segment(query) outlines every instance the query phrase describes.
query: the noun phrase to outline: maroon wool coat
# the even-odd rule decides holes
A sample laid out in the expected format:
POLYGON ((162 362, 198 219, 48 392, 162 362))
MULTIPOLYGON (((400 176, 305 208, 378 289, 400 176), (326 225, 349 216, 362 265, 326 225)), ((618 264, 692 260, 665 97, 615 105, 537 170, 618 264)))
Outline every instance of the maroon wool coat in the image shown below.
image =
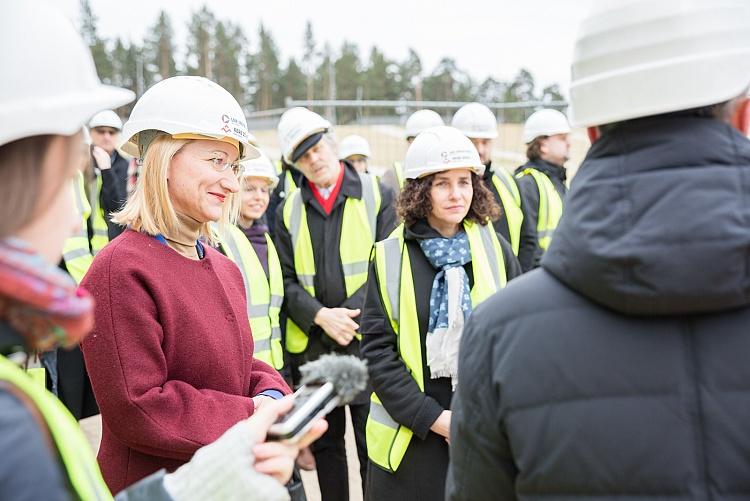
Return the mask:
POLYGON ((103 432, 98 458, 104 478, 113 493, 162 468, 172 470, 188 461, 198 448, 213 441, 235 423, 253 414, 254 406, 251 396, 272 388, 288 394, 289 389, 279 374, 270 366, 253 358, 253 341, 247 317, 244 284, 239 270, 229 259, 207 246, 204 259, 198 261, 187 259, 149 235, 128 230, 102 250, 96 257, 82 284, 95 298, 95 329, 81 344, 94 392, 102 414, 103 432))

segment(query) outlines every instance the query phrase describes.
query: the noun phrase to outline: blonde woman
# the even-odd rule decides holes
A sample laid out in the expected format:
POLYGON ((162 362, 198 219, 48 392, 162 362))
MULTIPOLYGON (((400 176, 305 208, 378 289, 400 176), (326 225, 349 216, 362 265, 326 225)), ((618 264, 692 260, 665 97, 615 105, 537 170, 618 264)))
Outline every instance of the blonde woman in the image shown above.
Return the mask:
POLYGON ((113 220, 130 228, 98 254, 82 284, 96 299, 96 321, 93 333, 82 345, 93 388, 102 413, 103 435, 98 457, 106 483, 115 492, 164 467, 169 471, 188 461, 198 448, 214 440, 235 423, 253 414, 264 399, 277 398, 290 391, 278 373, 269 365, 253 358, 253 341, 248 320, 242 274, 231 261, 201 240, 214 244, 210 224, 228 225, 239 207, 239 160, 259 155, 249 143, 245 118, 236 100, 220 86, 202 77, 173 77, 156 84, 140 98, 123 130, 124 149, 142 159, 141 176, 133 196, 113 220))
POLYGON ((283 278, 278 254, 269 234, 268 227, 262 220, 270 202, 270 194, 280 181, 271 160, 262 152, 260 157, 243 162, 241 205, 237 225, 228 225, 220 234, 220 250, 236 263, 242 273, 247 301, 247 310, 254 341, 254 356, 280 371, 284 366, 279 317, 280 310, 283 300, 283 278))

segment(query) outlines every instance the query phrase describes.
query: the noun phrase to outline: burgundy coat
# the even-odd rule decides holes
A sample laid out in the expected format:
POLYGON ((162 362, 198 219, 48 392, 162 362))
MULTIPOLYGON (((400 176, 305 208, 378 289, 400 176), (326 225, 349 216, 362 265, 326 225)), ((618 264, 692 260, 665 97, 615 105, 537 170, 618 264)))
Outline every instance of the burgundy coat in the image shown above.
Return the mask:
POLYGON ((96 257, 82 284, 96 298, 95 328, 82 344, 86 364, 103 419, 103 433, 98 458, 104 477, 112 492, 117 492, 140 479, 162 468, 172 470, 189 460, 198 448, 215 440, 229 427, 252 414, 255 408, 251 397, 269 388, 289 392, 281 376, 270 366, 253 358, 253 341, 247 317, 244 284, 239 270, 229 259, 207 246, 204 259, 197 261, 186 258, 148 235, 128 230, 101 251, 96 257))

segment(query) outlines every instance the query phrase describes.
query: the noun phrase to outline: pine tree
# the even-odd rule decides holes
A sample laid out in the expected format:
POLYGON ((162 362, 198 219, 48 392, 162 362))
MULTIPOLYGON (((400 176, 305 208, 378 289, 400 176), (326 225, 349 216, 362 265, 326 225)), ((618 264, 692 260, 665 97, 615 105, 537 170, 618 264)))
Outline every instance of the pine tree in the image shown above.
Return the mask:
MULTIPOLYGON (((505 93, 505 102, 516 102, 523 103, 538 100, 534 94, 535 86, 534 76, 526 69, 522 68, 508 86, 505 93)), ((506 110, 505 117, 506 121, 512 123, 520 123, 524 121, 531 110, 518 109, 506 110)))
MULTIPOLYGON (((356 45, 345 41, 342 46, 340 55, 334 64, 335 75, 336 95, 337 99, 344 100, 354 100, 358 98, 362 92, 362 75, 360 67, 359 51, 356 45)), ((338 123, 347 123, 356 117, 356 110, 352 108, 340 108, 337 113, 337 119, 338 123)))
POLYGON ((301 68, 296 62, 294 58, 290 58, 284 71, 281 78, 281 87, 284 99, 288 97, 295 99, 305 99, 307 94, 307 79, 301 68))
POLYGON ((423 91, 425 100, 448 101, 474 101, 473 82, 469 75, 458 68, 454 59, 450 58, 443 58, 432 73, 423 81, 423 91))
POLYGON ((419 56, 414 49, 410 48, 407 58, 403 62, 398 65, 398 70, 397 79, 399 91, 399 98, 407 100, 422 100, 422 94, 421 90, 422 84, 422 65, 419 56))
POLYGON ((311 101, 314 97, 316 70, 317 68, 318 55, 311 22, 307 20, 305 28, 304 41, 304 51, 302 59, 302 70, 306 76, 307 99, 311 101))
POLYGON ((84 40, 90 48, 97 72, 100 78, 103 82, 111 84, 113 81, 113 68, 111 59, 107 51, 106 42, 98 36, 96 24, 97 19, 92 10, 88 0, 80 0, 80 28, 81 34, 84 40))
MULTIPOLYGON (((373 46, 370 52, 369 59, 369 65, 364 74, 365 81, 364 86, 364 99, 379 100, 395 100, 399 98, 399 85, 397 81, 398 68, 396 64, 386 58, 385 56, 377 47, 373 46)), ((394 108, 369 108, 368 113, 374 115, 390 115, 395 113, 394 108)))
POLYGON ((215 28, 215 45, 213 66, 213 80, 230 92, 240 103, 244 103, 245 99, 241 82, 241 60, 243 49, 247 43, 246 39, 240 27, 230 22, 224 22, 218 21, 215 28))
POLYGON ((216 21, 214 14, 204 5, 199 11, 194 12, 188 26, 187 69, 188 74, 202 76, 212 79, 213 75, 212 63, 214 56, 214 50, 215 44, 214 37, 216 21))
POLYGON ((174 55, 175 51, 173 39, 174 35, 170 20, 166 11, 162 10, 146 38, 144 46, 144 55, 147 86, 151 86, 152 84, 164 79, 177 75, 177 70, 174 55))
POLYGON ((259 47, 258 51, 255 55, 254 68, 254 80, 257 86, 253 97, 253 101, 257 110, 265 110, 283 106, 283 97, 279 94, 280 86, 280 72, 278 54, 278 50, 270 32, 266 30, 262 22, 259 27, 259 47))

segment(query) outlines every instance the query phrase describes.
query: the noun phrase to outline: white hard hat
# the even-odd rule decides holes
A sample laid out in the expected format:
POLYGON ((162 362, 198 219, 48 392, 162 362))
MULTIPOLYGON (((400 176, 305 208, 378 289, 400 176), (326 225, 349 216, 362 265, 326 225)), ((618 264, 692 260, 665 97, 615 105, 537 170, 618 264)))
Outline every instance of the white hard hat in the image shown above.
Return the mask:
POLYGON ((339 145, 339 159, 345 159, 353 155, 360 155, 368 158, 372 156, 371 150, 368 142, 364 137, 357 135, 350 135, 342 139, 339 145))
POLYGON ((570 132, 570 125, 565 115, 559 111, 554 109, 543 109, 535 112, 526 120, 523 130, 523 139, 524 143, 530 143, 539 136, 548 136, 558 134, 565 134, 570 132))
POLYGON ((415 179, 439 172, 455 169, 470 169, 480 176, 484 174, 485 167, 481 162, 477 150, 472 143, 462 132, 455 128, 447 126, 436 126, 428 129, 417 135, 407 151, 404 163, 404 176, 408 179, 415 179))
POLYGON ((27 137, 49 134, 75 135, 92 115, 102 109, 120 106, 133 100, 134 94, 128 90, 102 85, 96 73, 91 53, 70 21, 52 4, 39 5, 34 2, 5 3, 0 18, 0 66, 5 76, 0 81, 0 145, 27 137))
POLYGON ((750 3, 746 0, 663 0, 656 2, 618 0, 594 3, 598 8, 586 17, 579 30, 573 58, 571 88, 572 122, 577 126, 593 126, 720 103, 742 94, 750 83, 750 3))
POLYGON ((331 127, 331 123, 319 115, 305 108, 300 107, 296 107, 288 110, 281 115, 277 130, 280 148, 285 161, 290 164, 295 163, 292 157, 295 150, 304 140, 314 135, 327 132, 331 127))
POLYGON ((462 106, 454 115, 452 119, 451 126, 461 130, 468 138, 476 138, 493 139, 498 136, 497 127, 497 121, 493 112, 484 104, 473 102, 462 106))
POLYGON ((444 121, 440 115, 434 111, 429 109, 423 109, 417 111, 410 115, 405 124, 405 130, 406 138, 415 137, 423 131, 429 128, 444 125, 444 121))
POLYGON ((249 143, 249 134, 245 116, 239 104, 233 96, 221 86, 204 77, 190 76, 178 76, 162 80, 150 88, 140 97, 122 131, 123 144, 122 149, 129 154, 140 157, 157 134, 186 135, 204 136, 217 139, 228 138, 239 143, 240 159, 256 158, 260 152, 249 143))
POLYGON ((252 159, 243 161, 241 164, 244 169, 242 176, 244 177, 257 177, 264 178, 268 180, 272 188, 274 188, 278 185, 279 179, 274 166, 272 162, 264 152, 260 151, 260 156, 252 159))
POLYGON ((122 129, 122 122, 118 115, 113 110, 104 110, 94 115, 89 122, 88 126, 89 128, 102 127, 108 127, 120 130, 122 129))

